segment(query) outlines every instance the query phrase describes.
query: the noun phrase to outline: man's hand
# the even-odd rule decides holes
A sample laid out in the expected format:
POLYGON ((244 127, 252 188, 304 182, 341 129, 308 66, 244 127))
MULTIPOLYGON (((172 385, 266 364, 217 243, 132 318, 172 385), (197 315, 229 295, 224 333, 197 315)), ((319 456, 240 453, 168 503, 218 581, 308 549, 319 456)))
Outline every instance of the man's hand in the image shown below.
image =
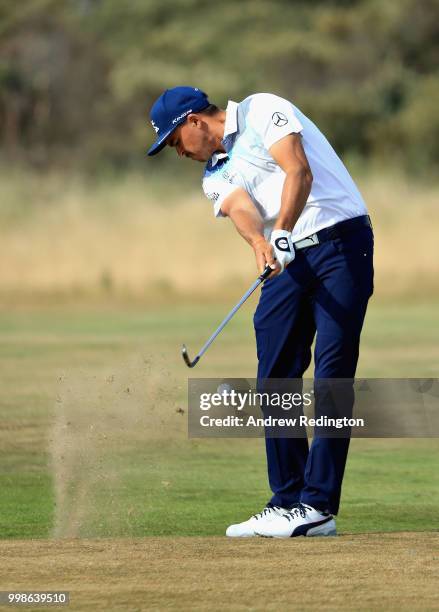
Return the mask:
POLYGON ((252 244, 255 254, 257 266, 259 273, 262 273, 265 269, 266 265, 268 265, 274 270, 270 277, 274 276, 280 272, 280 265, 276 262, 272 245, 266 241, 264 237, 260 236, 253 241, 252 244))
POLYGON ((293 261, 295 257, 295 253, 293 244, 291 240, 291 232, 281 229, 274 229, 271 234, 270 244, 273 248, 275 256, 280 268, 279 273, 283 271, 291 261, 293 261))

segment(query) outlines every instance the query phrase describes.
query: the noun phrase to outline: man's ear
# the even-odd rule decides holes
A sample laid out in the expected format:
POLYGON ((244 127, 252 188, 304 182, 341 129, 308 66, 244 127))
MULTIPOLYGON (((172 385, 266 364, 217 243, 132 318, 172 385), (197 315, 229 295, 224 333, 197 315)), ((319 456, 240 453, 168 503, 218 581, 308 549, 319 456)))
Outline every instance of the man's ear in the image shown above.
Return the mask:
POLYGON ((200 127, 203 121, 201 116, 199 114, 195 113, 190 113, 187 118, 187 122, 193 127, 200 127))

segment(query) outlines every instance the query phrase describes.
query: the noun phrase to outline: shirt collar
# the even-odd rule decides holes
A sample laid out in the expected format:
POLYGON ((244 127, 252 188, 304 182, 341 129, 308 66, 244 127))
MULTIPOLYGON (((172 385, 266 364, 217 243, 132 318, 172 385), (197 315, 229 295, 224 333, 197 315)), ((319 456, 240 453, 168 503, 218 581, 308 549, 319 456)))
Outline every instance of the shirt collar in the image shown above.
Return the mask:
POLYGON ((226 112, 225 124, 223 141, 230 135, 236 133, 238 128, 237 119, 237 115, 238 103, 233 101, 229 100, 227 105, 226 112))
MULTIPOLYGON (((228 137, 236 133, 238 129, 237 115, 238 103, 233 101, 229 100, 227 105, 223 139, 221 140, 224 145, 228 137)), ((228 156, 227 153, 221 152, 214 152, 210 159, 210 163, 211 167, 215 166, 219 160, 223 159, 228 156)))

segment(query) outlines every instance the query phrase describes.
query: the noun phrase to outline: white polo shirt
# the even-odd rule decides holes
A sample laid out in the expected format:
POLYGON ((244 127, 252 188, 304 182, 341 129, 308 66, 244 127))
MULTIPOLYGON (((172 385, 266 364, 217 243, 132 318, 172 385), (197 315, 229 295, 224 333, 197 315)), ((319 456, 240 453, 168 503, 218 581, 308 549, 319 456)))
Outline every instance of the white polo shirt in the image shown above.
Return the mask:
POLYGON ((292 236, 293 242, 308 236, 313 233, 347 219, 367 214, 366 206, 359 191, 344 165, 320 130, 295 105, 280 97, 266 93, 259 93, 248 97, 240 103, 229 101, 227 108, 223 143, 226 153, 215 153, 207 163, 203 179, 203 189, 206 195, 214 204, 214 212, 217 217, 222 216, 221 205, 225 198, 239 186, 245 189, 264 220, 264 233, 268 239, 280 209, 281 197, 285 174, 269 153, 270 146, 290 133, 301 133, 303 147, 313 175, 312 188, 304 208, 293 230, 292 236))

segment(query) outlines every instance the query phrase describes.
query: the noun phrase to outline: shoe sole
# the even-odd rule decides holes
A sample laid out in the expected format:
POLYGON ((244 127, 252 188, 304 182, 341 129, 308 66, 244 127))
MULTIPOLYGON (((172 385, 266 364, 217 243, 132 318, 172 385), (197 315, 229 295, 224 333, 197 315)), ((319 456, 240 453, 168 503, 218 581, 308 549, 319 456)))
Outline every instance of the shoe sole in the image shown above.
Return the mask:
POLYGON ((312 527, 305 532, 301 531, 295 534, 289 535, 268 535, 262 534, 255 532, 259 537, 263 537, 283 539, 287 539, 291 537, 332 537, 337 536, 335 521, 329 521, 333 524, 328 524, 328 522, 312 527))
POLYGON ((289 539, 295 537, 335 537, 338 535, 336 531, 330 531, 332 532, 325 533, 311 534, 296 536, 279 536, 265 535, 257 533, 255 535, 262 538, 273 539, 289 539))

